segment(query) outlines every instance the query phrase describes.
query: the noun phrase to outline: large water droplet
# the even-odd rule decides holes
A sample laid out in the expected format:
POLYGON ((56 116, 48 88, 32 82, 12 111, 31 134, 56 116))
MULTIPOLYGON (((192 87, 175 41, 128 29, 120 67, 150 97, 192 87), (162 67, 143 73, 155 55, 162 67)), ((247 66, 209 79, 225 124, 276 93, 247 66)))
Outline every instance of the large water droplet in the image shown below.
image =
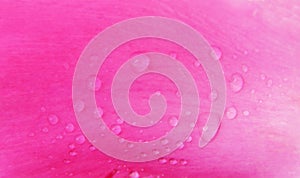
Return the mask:
POLYGON ((220 48, 214 46, 213 48, 212 46, 213 51, 211 53, 212 57, 216 60, 220 60, 220 59, 222 55, 222 50, 221 52, 220 48))
POLYGON ((169 120, 169 124, 173 127, 177 126, 178 122, 178 121, 177 117, 173 116, 171 116, 169 120))
POLYGON ((137 72, 141 72, 145 71, 148 67, 150 63, 150 61, 149 57, 148 57, 145 55, 139 55, 135 57, 134 58, 131 64, 135 71, 137 72))
POLYGON ((121 133, 122 129, 120 125, 113 125, 111 128, 112 132, 117 135, 119 135, 121 133))
POLYGON ((76 137, 75 140, 77 144, 83 144, 85 141, 85 137, 82 135, 80 135, 76 137))
POLYGON ((232 119, 236 118, 237 114, 237 112, 236 108, 232 106, 232 107, 227 108, 226 112, 226 116, 228 119, 232 119))
POLYGON ((134 171, 130 173, 129 176, 131 178, 139 178, 140 176, 138 172, 136 171, 134 171))
POLYGON ((73 132, 75 128, 73 124, 72 123, 68 123, 65 128, 66 131, 69 132, 73 132))
POLYGON ((57 116, 53 114, 52 114, 48 116, 48 120, 50 124, 54 125, 58 123, 59 120, 57 116))
POLYGON ((84 102, 82 101, 77 101, 74 105, 74 109, 79 112, 83 111, 83 110, 85 106, 84 102))
POLYGON ((237 73, 236 73, 232 75, 230 81, 229 79, 229 84, 232 91, 236 93, 237 92, 241 91, 243 87, 244 83, 244 80, 241 74, 237 73))

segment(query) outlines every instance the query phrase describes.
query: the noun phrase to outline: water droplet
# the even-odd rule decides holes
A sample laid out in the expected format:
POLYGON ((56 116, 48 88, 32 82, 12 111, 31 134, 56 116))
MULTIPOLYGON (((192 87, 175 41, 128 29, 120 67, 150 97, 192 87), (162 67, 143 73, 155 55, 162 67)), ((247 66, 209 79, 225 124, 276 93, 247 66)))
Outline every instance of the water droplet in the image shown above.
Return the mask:
POLYGON ((76 156, 78 153, 74 151, 70 151, 69 154, 71 156, 76 156))
POLYGON ((57 134, 56 139, 60 140, 64 138, 63 137, 62 135, 58 135, 57 134))
POLYGON ((194 66, 197 67, 199 67, 201 65, 200 60, 199 62, 198 60, 194 62, 194 66))
POLYGON ((50 132, 49 131, 47 127, 43 127, 45 128, 42 128, 42 132, 46 133, 50 132))
POLYGON ((100 117, 102 117, 104 112, 102 108, 101 107, 97 107, 96 111, 94 113, 97 118, 100 117))
POLYGON ((139 154, 142 156, 140 157, 146 157, 147 155, 147 154, 143 152, 139 154))
POLYGON ((62 161, 66 164, 68 164, 72 162, 69 160, 65 159, 62 161))
POLYGON ((250 112, 248 111, 243 111, 243 115, 245 116, 249 116, 250 114, 250 112))
POLYGON ((156 149, 154 149, 153 152, 154 155, 158 155, 160 152, 156 149))
POLYGON ((272 86, 273 82, 270 78, 267 82, 267 86, 270 87, 272 86))
POLYGON ((205 126, 202 128, 203 132, 205 132, 209 129, 207 128, 209 127, 205 126))
POLYGON ((176 52, 172 52, 168 55, 171 57, 175 59, 177 58, 177 56, 176 52))
POLYGON ((140 176, 138 172, 136 171, 134 171, 130 173, 129 176, 131 178, 139 178, 140 176))
POLYGON ((69 144, 69 146, 68 146, 71 150, 75 149, 75 144, 71 143, 73 144, 69 144))
POLYGON ((237 114, 237 112, 236 108, 232 106, 232 107, 227 108, 226 112, 226 116, 228 119, 232 119, 236 118, 237 114))
POLYGON ((32 137, 36 135, 32 132, 27 135, 30 137, 32 137))
POLYGON ((44 111, 45 113, 46 109, 45 107, 41 107, 40 109, 43 113, 44 111))
POLYGON ((189 136, 186 141, 188 143, 190 143, 192 140, 192 136, 189 136))
POLYGON ((90 151, 95 151, 96 149, 97 148, 91 145, 89 148, 90 151))
POLYGON ((184 146, 183 142, 180 141, 176 143, 176 145, 178 148, 179 149, 183 149, 184 147, 184 146))
POLYGON ((178 121, 177 117, 173 116, 171 118, 170 116, 169 123, 172 127, 173 127, 177 126, 178 122, 178 121))
POLYGON ((182 159, 179 161, 181 165, 187 165, 188 162, 186 160, 182 159))
POLYGON ((124 122, 124 120, 120 118, 118 118, 117 121, 118 124, 123 124, 124 122))
POLYGON ((220 60, 220 59, 222 55, 222 50, 221 52, 220 48, 216 47, 212 47, 213 49, 213 51, 211 53, 212 57, 216 60, 220 60))
POLYGON ((170 142, 165 138, 164 137, 161 141, 161 144, 164 145, 168 144, 170 142))
POLYGON ((134 144, 132 143, 128 143, 127 146, 129 148, 133 148, 134 146, 134 144))
POLYGON ((244 83, 244 81, 242 75, 238 74, 240 73, 236 73, 232 75, 230 81, 229 80, 231 90, 236 93, 237 92, 241 91, 243 87, 244 83))
POLYGON ((120 138, 119 141, 119 143, 124 143, 125 141, 125 139, 124 138, 120 138))
POLYGON ((94 77, 90 77, 92 78, 88 79, 88 88, 93 91, 99 91, 102 85, 102 81, 97 77, 96 76, 95 83, 94 82, 94 77))
POLYGON ((57 116, 53 114, 52 114, 50 115, 49 115, 48 119, 49 123, 53 125, 57 124, 59 120, 57 116))
POLYGON ((242 71, 245 73, 249 72, 248 71, 248 66, 246 65, 242 65, 242 71))
POLYGON ((68 123, 65 128, 66 131, 69 132, 73 132, 75 128, 73 124, 72 123, 68 123))
POLYGON ((82 135, 80 135, 76 137, 75 140, 77 144, 83 144, 85 141, 85 137, 82 135))
POLYGON ((145 71, 148 67, 150 63, 150 61, 149 57, 148 57, 145 55, 137 55, 139 56, 135 56, 131 64, 136 72, 141 72, 145 71))
POLYGON ((113 125, 111 128, 112 132, 117 135, 119 135, 121 133, 122 129, 120 125, 113 125))
POLYGON ((218 95, 217 91, 216 90, 212 90, 210 94, 210 99, 211 101, 215 101, 217 99, 218 95))
POLYGON ((79 112, 83 111, 84 107, 85 107, 84 102, 80 101, 77 101, 74 105, 74 109, 79 112))
POLYGON ((264 74, 260 74, 260 76, 261 80, 265 80, 266 79, 266 75, 264 74))
POLYGON ((169 161, 169 162, 171 165, 175 165, 179 162, 175 159, 171 158, 169 161))
POLYGON ((158 161, 159 163, 164 164, 168 161, 167 160, 166 158, 159 158, 158 161))

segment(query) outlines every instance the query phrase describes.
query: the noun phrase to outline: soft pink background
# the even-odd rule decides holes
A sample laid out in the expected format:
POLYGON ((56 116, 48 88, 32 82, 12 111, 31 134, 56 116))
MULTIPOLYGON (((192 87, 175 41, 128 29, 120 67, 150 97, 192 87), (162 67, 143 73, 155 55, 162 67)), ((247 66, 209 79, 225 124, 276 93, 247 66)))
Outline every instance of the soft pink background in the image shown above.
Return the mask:
MULTIPOLYGON (((186 1, 127 1, 105 0, 96 2, 92 1, 0 1, 0 8, 0 157, 0 177, 88 177, 128 177, 132 171, 137 171, 141 177, 296 177, 300 177, 300 121, 299 72, 300 62, 300 1, 275 0, 271 1, 255 0, 250 1, 228 0, 200 1, 194 0, 186 1), (80 130, 73 111, 71 94, 72 78, 76 63, 83 49, 94 36, 108 26, 125 19, 144 15, 155 15, 169 17, 183 21, 196 29, 214 46, 218 47, 222 52, 221 62, 223 66, 226 79, 231 81, 231 75, 238 72, 243 76, 244 86, 240 93, 235 93, 228 89, 227 106, 236 106, 239 115, 233 121, 225 118, 216 139, 203 149, 198 149, 199 127, 192 134, 193 139, 191 143, 186 143, 183 149, 177 151, 166 157, 167 163, 162 164, 158 161, 143 163, 128 163, 111 158, 96 150, 91 152, 90 143, 86 140, 80 145, 80 130), (51 125, 48 120, 50 114, 58 115, 59 121, 56 125, 51 125), (74 124, 75 130, 69 133, 65 128, 68 123, 74 124), (242 115, 245 110, 250 112, 249 116, 242 115), (181 159, 187 160, 187 165, 182 165, 181 159), (248 71, 244 72, 242 66, 248 66, 248 71), (173 166, 174 159, 179 161, 173 166)), ((140 52, 158 49, 167 52, 176 51, 179 59, 188 61, 188 55, 170 44, 157 46, 155 42, 145 43, 143 45, 129 44, 119 51, 113 54, 111 58, 115 60, 129 49, 135 49, 140 52)), ((147 96, 155 88, 166 87, 164 91, 172 93, 172 84, 158 85, 164 78, 155 78, 153 87, 144 88, 145 96, 140 96, 137 92, 141 87, 140 83, 133 85, 131 97, 135 101, 147 96)), ((204 110, 208 107, 208 93, 207 84, 203 84, 204 88, 200 93, 204 110)), ((107 76, 113 75, 114 62, 108 63, 98 75, 107 76)), ((132 102, 135 109, 147 110, 146 100, 139 106, 137 102, 132 102)), ((205 75, 200 67, 198 85, 205 82, 205 75)), ((112 116, 115 114, 109 103, 102 106, 107 108, 112 116)), ((121 136, 125 137, 136 132, 129 132, 124 128, 121 136)), ((203 126, 205 119, 200 117, 198 126, 203 126)), ((101 101, 101 91, 97 96, 101 101)))

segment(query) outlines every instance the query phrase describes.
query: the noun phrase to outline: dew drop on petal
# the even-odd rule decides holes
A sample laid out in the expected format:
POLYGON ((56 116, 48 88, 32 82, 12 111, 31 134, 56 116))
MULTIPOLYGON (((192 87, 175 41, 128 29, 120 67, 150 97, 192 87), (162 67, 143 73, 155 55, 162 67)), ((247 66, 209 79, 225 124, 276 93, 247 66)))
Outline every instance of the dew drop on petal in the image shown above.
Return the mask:
POLYGON ((68 123, 65 128, 66 131, 69 132, 73 132, 75 128, 73 124, 72 123, 68 123))
POLYGON ((213 50, 211 53, 212 57, 216 60, 220 60, 220 59, 222 55, 222 50, 221 52, 220 48, 214 46, 213 48, 212 46, 213 50))
POLYGON ((237 73, 236 73, 232 75, 229 81, 229 84, 232 91, 236 93, 242 90, 244 84, 244 80, 241 74, 237 73))
POLYGON ((226 112, 226 116, 228 119, 232 119, 236 118, 237 114, 237 111, 235 107, 234 106, 230 106, 232 107, 227 108, 226 112))
POLYGON ((218 97, 218 94, 216 90, 212 90, 210 94, 210 96, 209 96, 211 101, 215 101, 218 97))
POLYGON ((51 125, 56 125, 58 123, 59 119, 56 115, 52 114, 48 116, 48 120, 51 125))
POLYGON ((119 135, 122 131, 122 129, 120 125, 113 125, 111 128, 111 130, 114 134, 119 135))
POLYGON ((164 164, 168 161, 167 160, 166 158, 159 158, 158 161, 159 163, 164 164))
POLYGON ((134 171, 129 174, 129 178, 139 178, 140 176, 138 172, 136 171, 134 171))
POLYGON ((176 159, 172 158, 169 160, 169 163, 172 165, 176 165, 178 162, 176 159))
POLYGON ((131 64, 133 68, 136 72, 141 72, 145 71, 148 67, 150 63, 150 61, 149 57, 148 57, 145 55, 137 55, 139 56, 135 56, 131 64))
POLYGON ((83 110, 85 106, 84 102, 82 101, 77 101, 74 105, 74 110, 78 111, 79 112, 83 111, 83 110))
POLYGON ((161 144, 164 145, 168 144, 170 142, 165 138, 164 137, 161 141, 161 144))
POLYGON ((76 137, 75 140, 77 144, 83 144, 85 141, 85 137, 82 135, 80 135, 76 137))
POLYGON ((245 116, 249 116, 250 114, 250 112, 248 111, 243 111, 243 115, 245 116))
POLYGON ((178 122, 178 121, 177 117, 173 116, 171 116, 169 120, 169 124, 173 127, 177 126, 178 122))

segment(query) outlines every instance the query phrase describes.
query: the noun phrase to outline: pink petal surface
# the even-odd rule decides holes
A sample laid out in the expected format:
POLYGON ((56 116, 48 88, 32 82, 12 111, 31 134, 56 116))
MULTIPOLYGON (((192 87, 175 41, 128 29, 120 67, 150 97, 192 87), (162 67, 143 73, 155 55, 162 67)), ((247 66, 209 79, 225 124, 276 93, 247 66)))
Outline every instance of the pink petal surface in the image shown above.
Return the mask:
MULTIPOLYGON (((299 138, 300 112, 299 84, 300 50, 300 3, 296 1, 259 1, 217 0, 215 1, 78 1, 45 1, 41 2, 21 1, 1 1, 0 6, 0 126, 0 177, 131 177, 261 177, 300 177, 300 142, 299 138), (195 66, 191 61, 192 56, 178 46, 164 41, 147 39, 143 41, 134 41, 122 46, 109 57, 99 73, 101 80, 101 89, 96 92, 97 101, 103 110, 104 119, 115 133, 123 137, 135 140, 144 139, 151 139, 151 133, 161 135, 170 129, 167 118, 155 128, 144 129, 143 133, 119 121, 110 100, 106 101, 102 89, 111 89, 106 84, 112 81, 111 77, 120 65, 122 56, 129 56, 132 49, 136 52, 160 51, 177 57, 189 68, 196 81, 201 101, 200 106, 201 110, 199 120, 191 136, 193 140, 186 142, 182 148, 161 159, 143 163, 129 163, 112 158, 95 149, 84 136, 79 127, 73 110, 72 97, 72 80, 77 61, 84 48, 93 37, 109 26, 128 18, 150 16, 162 16, 181 20, 199 31, 215 49, 222 65, 227 83, 227 107, 236 109, 235 119, 228 119, 228 113, 225 114, 221 127, 215 139, 201 150, 198 146, 198 140, 206 119, 210 101, 209 85, 203 68, 195 66), (121 129, 115 125, 121 125, 121 129)), ((180 102, 176 96, 176 86, 164 77, 145 75, 137 80, 131 87, 130 98, 132 106, 136 111, 142 114, 149 112, 147 97, 156 90, 162 91, 173 110, 178 109, 180 102)))

